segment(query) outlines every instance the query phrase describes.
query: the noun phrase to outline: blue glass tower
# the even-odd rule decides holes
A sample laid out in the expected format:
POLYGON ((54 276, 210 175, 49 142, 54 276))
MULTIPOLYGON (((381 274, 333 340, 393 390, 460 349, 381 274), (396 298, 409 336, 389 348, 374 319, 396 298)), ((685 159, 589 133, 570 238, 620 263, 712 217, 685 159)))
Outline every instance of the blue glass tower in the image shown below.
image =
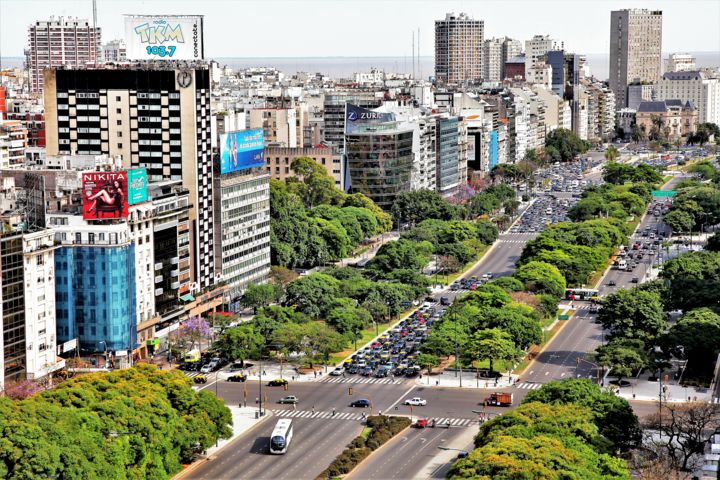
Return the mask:
POLYGON ((133 349, 136 342, 135 307, 135 276, 134 245, 113 247, 74 247, 68 246, 57 249, 55 257, 56 282, 57 335, 59 343, 78 337, 81 350, 94 352, 133 349))

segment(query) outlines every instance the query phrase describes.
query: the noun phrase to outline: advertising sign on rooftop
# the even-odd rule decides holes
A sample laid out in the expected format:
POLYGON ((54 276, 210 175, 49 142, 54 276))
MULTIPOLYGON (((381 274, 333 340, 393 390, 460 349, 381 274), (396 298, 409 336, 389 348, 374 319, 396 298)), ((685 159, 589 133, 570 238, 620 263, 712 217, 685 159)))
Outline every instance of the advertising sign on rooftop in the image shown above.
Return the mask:
POLYGON ((347 103, 346 106, 345 132, 349 134, 355 132, 365 125, 369 125, 394 121, 396 116, 393 113, 373 111, 347 103))
POLYGON ((264 152, 264 129, 253 129, 226 133, 220 136, 220 166, 221 174, 229 173, 254 167, 260 167, 265 165, 264 152))
POLYGON ((117 219, 128 217, 128 175, 126 171, 117 171, 115 172, 86 172, 82 174, 83 210, 83 219, 90 220, 117 219))
POLYGON ((147 185, 147 174, 145 168, 137 168, 128 170, 128 204, 131 205, 144 202, 148 200, 147 185))
POLYGON ((203 16, 187 16, 173 15, 147 16, 125 15, 125 24, 126 56, 128 60, 203 60, 203 16))

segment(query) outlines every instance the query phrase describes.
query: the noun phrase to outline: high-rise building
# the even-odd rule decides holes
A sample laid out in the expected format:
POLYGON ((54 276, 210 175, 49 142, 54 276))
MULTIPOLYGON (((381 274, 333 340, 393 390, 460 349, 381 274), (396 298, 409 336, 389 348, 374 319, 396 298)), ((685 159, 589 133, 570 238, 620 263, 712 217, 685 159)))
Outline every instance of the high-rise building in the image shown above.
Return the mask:
POLYGON ((611 12, 609 84, 615 95, 617 109, 627 107, 627 86, 634 82, 645 82, 654 83, 660 78, 662 62, 661 56, 662 38, 662 11, 642 9, 626 9, 611 12))
POLYGON ((41 93, 44 81, 43 70, 67 67, 75 68, 98 64, 101 60, 101 27, 95 27, 86 19, 67 17, 52 17, 48 20, 38 21, 28 27, 28 47, 25 51, 26 62, 25 67, 28 71, 30 92, 41 93))
POLYGON ((121 156, 124 168, 145 167, 150 183, 170 180, 179 181, 189 190, 191 233, 191 266, 188 274, 199 290, 215 283, 213 240, 213 162, 211 149, 210 77, 208 68, 202 67, 177 69, 157 67, 152 69, 49 70, 45 72, 45 99, 48 155, 77 154, 121 156))
POLYGON ((25 164, 25 153, 27 146, 27 130, 22 122, 16 120, 0 121, 0 168, 22 168, 25 164))
POLYGON ((720 125, 720 78, 709 77, 704 71, 681 71, 665 73, 655 87, 657 100, 664 100, 679 99, 685 101, 690 101, 698 108, 699 123, 709 122, 720 125))
POLYGON ((483 81, 488 82, 499 82, 503 79, 502 75, 503 73, 505 60, 503 56, 504 39, 491 39, 485 40, 483 51, 483 81))
POLYGON ((563 44, 553 39, 548 35, 536 35, 531 39, 525 41, 525 63, 526 77, 528 77, 529 73, 533 69, 540 64, 546 63, 546 53, 552 50, 559 50, 563 49, 563 44))
POLYGON ((117 39, 102 45, 103 60, 106 62, 122 62, 126 61, 126 45, 123 39, 117 39))
POLYGON ((214 180, 216 228, 215 236, 216 270, 220 273, 222 281, 228 285, 227 300, 231 310, 235 310, 233 303, 239 300, 249 284, 263 283, 267 281, 270 271, 270 199, 269 174, 248 170, 239 171, 215 176, 214 180))
POLYGON ((482 78, 483 72, 482 62, 484 35, 484 22, 480 20, 475 20, 464 13, 457 15, 453 13, 448 13, 444 20, 435 20, 435 76, 437 82, 445 84, 458 84, 476 82, 482 78))
POLYGON ((349 90, 345 91, 334 91, 325 94, 323 104, 324 141, 339 146, 343 145, 345 122, 345 113, 346 103, 350 103, 362 108, 371 109, 379 107, 382 102, 382 96, 377 96, 374 90, 349 90))

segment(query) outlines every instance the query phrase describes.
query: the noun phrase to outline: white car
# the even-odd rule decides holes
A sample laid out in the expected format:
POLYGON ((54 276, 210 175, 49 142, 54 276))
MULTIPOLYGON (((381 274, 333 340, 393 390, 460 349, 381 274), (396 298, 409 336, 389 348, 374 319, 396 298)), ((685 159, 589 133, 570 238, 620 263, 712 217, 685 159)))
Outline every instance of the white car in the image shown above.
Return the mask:
POLYGON ((405 399, 404 405, 417 406, 426 406, 427 404, 427 400, 418 397, 414 397, 414 398, 406 400, 405 399))
POLYGON ((344 374, 345 373, 345 369, 342 367, 338 367, 330 373, 330 375, 335 376, 340 376, 344 374))

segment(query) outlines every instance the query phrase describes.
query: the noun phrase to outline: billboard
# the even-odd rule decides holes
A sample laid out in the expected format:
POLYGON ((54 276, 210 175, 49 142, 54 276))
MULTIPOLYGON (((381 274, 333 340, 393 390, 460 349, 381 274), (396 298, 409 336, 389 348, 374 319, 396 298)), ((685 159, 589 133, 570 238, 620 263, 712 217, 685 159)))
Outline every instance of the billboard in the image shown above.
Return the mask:
POLYGON ((264 129, 252 129, 225 133, 220 136, 220 170, 221 174, 233 172, 254 167, 265 166, 264 153, 264 129))
POLYGON ((128 205, 132 205, 144 202, 148 200, 147 185, 148 183, 146 169, 142 168, 137 168, 128 170, 128 205))
POLYGON ((126 58, 130 60, 203 60, 203 16, 189 16, 171 15, 151 16, 125 15, 125 24, 126 58))
POLYGON ((346 110, 345 133, 351 134, 358 130, 363 126, 386 122, 394 121, 396 116, 392 113, 382 112, 378 112, 353 105, 349 103, 346 103, 346 110))
POLYGON ((116 171, 114 172, 83 172, 82 177, 83 209, 83 220, 96 220, 128 218, 128 173, 124 171, 116 171))

